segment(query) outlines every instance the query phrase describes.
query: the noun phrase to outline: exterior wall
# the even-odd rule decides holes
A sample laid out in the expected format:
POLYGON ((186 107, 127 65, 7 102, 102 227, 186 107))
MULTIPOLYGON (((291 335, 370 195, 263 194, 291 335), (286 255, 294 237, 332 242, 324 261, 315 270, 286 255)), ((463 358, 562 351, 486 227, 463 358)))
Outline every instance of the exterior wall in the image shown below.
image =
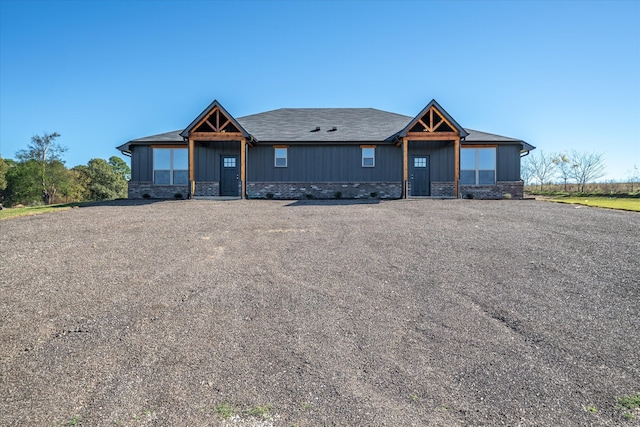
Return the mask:
POLYGON ((455 183, 452 181, 445 182, 431 182, 431 197, 455 197, 455 190, 454 192, 455 183))
POLYGON ((499 145, 496 154, 497 158, 496 162, 497 174, 496 178, 498 182, 505 181, 518 181, 521 179, 520 172, 520 161, 521 163, 520 155, 521 145, 499 145))
POLYGON ((240 162, 240 143, 235 141, 215 142, 200 142, 196 141, 194 155, 194 177, 196 182, 220 182, 220 157, 223 155, 237 155, 240 162))
POLYGON ((282 144, 288 145, 287 156, 287 167, 274 167, 274 149, 272 145, 263 145, 259 144, 247 150, 247 159, 248 183, 257 182, 325 183, 330 182, 386 182, 402 180, 402 149, 392 144, 375 144, 375 167, 362 167, 362 152, 360 144, 322 145, 308 145, 300 144, 282 144))
POLYGON ((401 182, 361 182, 357 183, 341 182, 314 182, 316 183, 300 182, 248 182, 247 187, 248 198, 255 198, 292 199, 334 199, 338 198, 349 199, 366 199, 370 198, 391 199, 396 199, 402 197, 402 186, 401 182))
POLYGON ((133 199, 151 198, 152 199, 186 199, 188 195, 188 185, 155 185, 149 181, 130 181, 128 184, 128 198, 133 199), (176 197, 178 195, 181 197, 176 197))
MULTIPOLYGON (((408 148, 408 161, 411 162, 412 156, 429 156, 429 166, 430 182, 454 181, 454 148, 452 142, 442 141, 410 141, 408 148)), ((402 168, 402 160, 400 160, 400 168, 402 168)), ((409 167, 411 170, 411 163, 409 167)))
POLYGON ((464 198, 485 199, 502 199, 506 198, 519 199, 523 199, 523 193, 524 185, 523 181, 500 181, 493 185, 474 186, 464 185, 460 185, 460 197, 464 198))
POLYGON ((195 192, 194 196, 199 196, 212 197, 219 196, 219 182, 200 182, 196 181, 195 192))
POLYGON ((152 181, 153 168, 152 165, 153 160, 152 157, 152 149, 150 146, 136 145, 131 147, 131 173, 132 171, 131 181, 138 182, 152 181))

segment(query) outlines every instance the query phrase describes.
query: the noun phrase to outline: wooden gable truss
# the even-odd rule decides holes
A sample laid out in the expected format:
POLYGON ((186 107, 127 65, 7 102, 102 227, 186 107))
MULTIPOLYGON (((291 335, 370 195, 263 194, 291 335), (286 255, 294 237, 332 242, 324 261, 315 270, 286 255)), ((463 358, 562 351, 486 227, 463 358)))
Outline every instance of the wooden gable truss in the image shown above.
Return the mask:
POLYGON ((189 184, 190 194, 193 196, 195 192, 195 163, 194 159, 195 147, 195 141, 207 142, 224 141, 238 141, 240 145, 240 163, 241 197, 246 198, 246 154, 247 144, 253 145, 253 139, 231 115, 216 100, 180 134, 188 141, 189 165, 189 184))
POLYGON ((402 144, 403 150, 403 197, 407 198, 408 180, 408 147, 409 141, 453 141, 454 147, 454 195, 458 198, 459 190, 460 156, 460 140, 468 135, 468 134, 434 99, 399 133, 397 145, 402 144))

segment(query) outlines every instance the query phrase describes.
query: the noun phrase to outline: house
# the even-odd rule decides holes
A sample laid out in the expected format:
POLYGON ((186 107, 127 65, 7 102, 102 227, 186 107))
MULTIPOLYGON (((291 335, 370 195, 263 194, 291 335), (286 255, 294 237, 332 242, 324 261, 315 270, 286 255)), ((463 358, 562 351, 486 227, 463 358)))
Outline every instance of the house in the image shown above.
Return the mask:
POLYGON ((368 108, 285 108, 236 118, 215 100, 183 130, 135 139, 116 148, 131 158, 132 175, 129 184, 129 198, 174 198, 206 196, 234 196, 244 198, 302 199, 307 198, 394 198, 418 197, 523 198, 523 183, 520 177, 520 159, 535 147, 521 140, 463 128, 434 99, 414 117, 368 108))

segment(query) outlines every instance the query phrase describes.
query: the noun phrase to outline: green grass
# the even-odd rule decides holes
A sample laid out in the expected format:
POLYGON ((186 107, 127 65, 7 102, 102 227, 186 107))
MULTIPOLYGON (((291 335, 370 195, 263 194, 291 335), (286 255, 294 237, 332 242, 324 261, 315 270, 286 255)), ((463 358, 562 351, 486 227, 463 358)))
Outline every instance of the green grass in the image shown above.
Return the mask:
POLYGON ((36 206, 28 207, 6 208, 6 207, 2 210, 0 210, 0 220, 3 220, 18 217, 41 214, 46 213, 64 210, 83 205, 83 203, 68 203, 64 204, 60 204, 36 206))
POLYGON ((622 397, 617 400, 617 407, 627 409, 635 409, 640 408, 640 392, 635 395, 631 395, 622 397))
POLYGON ((549 199, 550 201, 563 203, 584 205, 588 206, 622 210, 640 212, 640 198, 621 198, 599 197, 561 197, 549 199))

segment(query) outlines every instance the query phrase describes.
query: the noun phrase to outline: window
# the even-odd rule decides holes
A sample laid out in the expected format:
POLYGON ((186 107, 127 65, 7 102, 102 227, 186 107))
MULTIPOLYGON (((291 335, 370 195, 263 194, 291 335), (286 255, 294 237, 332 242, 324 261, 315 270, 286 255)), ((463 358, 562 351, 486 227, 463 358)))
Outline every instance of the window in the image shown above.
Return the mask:
POLYGON ((462 148, 460 159, 460 183, 464 185, 494 185, 496 180, 496 148, 493 147, 489 148, 462 148))
POLYGON ((287 151, 288 151, 287 147, 274 147, 275 161, 274 165, 276 166, 274 167, 287 167, 287 151))
POLYGON ((427 166, 427 158, 425 157, 415 157, 414 160, 414 168, 426 168, 427 166))
POLYGON ((362 147, 362 167, 374 167, 375 165, 375 147, 362 147))
POLYGON ((234 157, 224 157, 223 160, 223 167, 226 168, 235 168, 236 166, 236 158, 234 157))
POLYGON ((159 185, 179 185, 188 183, 188 150, 180 148, 153 148, 153 183, 159 185))

